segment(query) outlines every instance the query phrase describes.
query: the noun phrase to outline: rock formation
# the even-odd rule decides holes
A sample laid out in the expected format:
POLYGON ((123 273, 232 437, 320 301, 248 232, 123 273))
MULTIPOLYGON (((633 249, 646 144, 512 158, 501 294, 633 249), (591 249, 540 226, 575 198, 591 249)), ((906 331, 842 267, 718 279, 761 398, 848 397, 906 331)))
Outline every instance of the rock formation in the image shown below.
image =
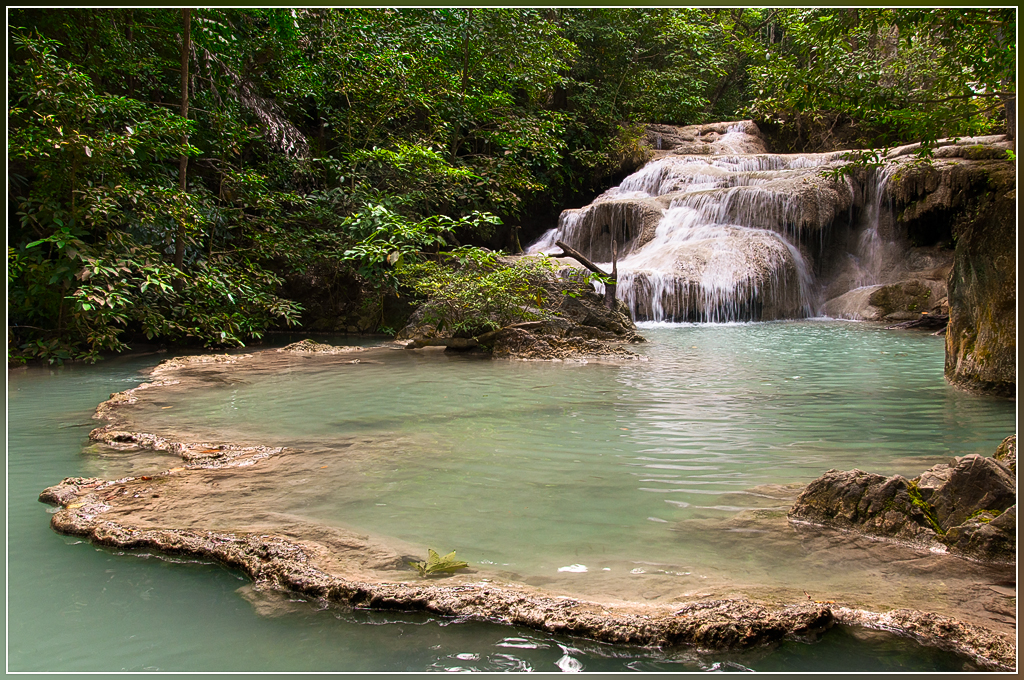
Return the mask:
POLYGON ((529 248, 530 253, 552 252, 556 241, 563 241, 598 263, 610 261, 612 240, 620 245, 618 294, 636 320, 699 321, 768 320, 822 315, 859 320, 902 322, 920 320, 923 315, 949 316, 946 376, 958 388, 1010 397, 1015 390, 1015 169, 1005 152, 1013 145, 1004 135, 937 141, 930 161, 920 160, 917 143, 886 151, 773 154, 753 121, 683 127, 650 125, 646 137, 654 159, 587 206, 564 211, 557 225, 529 248), (848 164, 862 155, 877 165, 857 168, 848 164))
POLYGON ((888 477, 855 469, 850 471, 830 470, 809 485, 799 497, 789 513, 790 519, 946 549, 955 554, 984 561, 1014 562, 1016 553, 1016 525, 1015 434, 1002 443, 995 457, 984 457, 975 454, 956 458, 948 464, 939 464, 910 480, 899 475, 888 477))
POLYGON ((798 242, 803 234, 818 240, 825 228, 853 203, 853 194, 843 182, 822 176, 816 169, 832 161, 832 155, 786 157, 768 154, 755 126, 749 122, 688 127, 652 126, 647 140, 655 146, 654 160, 584 208, 564 211, 557 229, 550 231, 528 250, 533 253, 548 253, 561 240, 593 260, 609 261, 612 240, 620 244, 619 293, 635 319, 722 321, 802 317, 811 314, 810 274, 806 255, 798 242))
POLYGON ((603 296, 594 291, 583 275, 580 263, 567 259, 556 260, 559 272, 540 283, 547 290, 547 300, 554 301, 544 308, 531 310, 539 320, 514 324, 472 337, 454 337, 451 332, 439 331, 436 326, 425 322, 427 307, 418 309, 397 336, 397 340, 408 340, 407 349, 418 349, 430 346, 445 346, 447 351, 470 351, 486 353, 496 358, 535 360, 644 359, 639 355, 627 349, 623 345, 644 342, 623 303, 619 301, 614 309, 607 309, 603 296))

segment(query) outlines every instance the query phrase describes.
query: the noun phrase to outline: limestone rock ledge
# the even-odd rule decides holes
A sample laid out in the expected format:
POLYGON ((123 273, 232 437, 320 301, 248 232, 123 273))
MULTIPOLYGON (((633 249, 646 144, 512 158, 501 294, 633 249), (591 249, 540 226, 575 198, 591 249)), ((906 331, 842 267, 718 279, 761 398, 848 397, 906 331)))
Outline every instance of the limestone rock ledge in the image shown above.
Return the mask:
POLYGON ((877 613, 824 602, 771 604, 742 599, 721 599, 690 602, 680 606, 593 602, 554 595, 523 584, 483 581, 469 582, 463 577, 420 583, 377 581, 335 573, 323 567, 321 546, 270 533, 234 532, 138 527, 104 518, 122 499, 131 498, 146 485, 156 483, 155 476, 111 481, 89 478, 69 478, 40 494, 41 501, 61 506, 51 519, 51 527, 60 533, 84 537, 96 544, 123 550, 151 550, 215 561, 241 571, 253 580, 255 588, 292 592, 327 603, 358 608, 429 612, 440 615, 522 626, 553 633, 579 636, 612 644, 645 645, 688 645, 704 651, 758 648, 789 640, 812 641, 837 623, 891 631, 969 657, 980 669, 1014 671, 1016 650, 1012 638, 963 621, 931 613, 907 610, 877 613))
MULTIPOLYGON (((215 561, 248 574, 256 589, 296 593, 328 603, 359 608, 394 609, 497 622, 617 644, 648 645, 689 645, 701 650, 743 649, 773 645, 785 639, 812 640, 836 623, 885 630, 968 657, 978 669, 1014 671, 1016 650, 1012 635, 936 613, 904 609, 876 613, 830 601, 764 602, 747 599, 705 599, 685 603, 595 602, 572 598, 499 577, 481 580, 477 573, 411 582, 401 572, 406 560, 394 549, 352 532, 303 524, 239 529, 205 526, 204 520, 184 527, 152 513, 154 498, 181 498, 189 489, 206 488, 205 475, 215 468, 233 467, 232 475, 283 460, 285 449, 230 443, 189 443, 130 430, 130 419, 125 416, 148 390, 180 382, 165 379, 115 394, 97 410, 96 417, 110 423, 92 432, 92 439, 126 447, 151 448, 179 453, 185 463, 156 474, 112 480, 71 477, 41 492, 39 500, 59 507, 50 520, 56 532, 83 537, 96 544, 122 550, 151 550, 215 561)), ((264 360, 287 366, 295 357, 272 351, 225 360, 203 357, 170 360, 153 370, 154 375, 173 373, 182 381, 200 382, 235 368, 235 361, 264 360)), ((983 506, 998 506, 988 480, 968 476, 962 486, 978 496, 983 506)), ((983 526, 979 531, 965 532, 966 541, 985 542, 984 527, 991 529, 1001 517, 1015 517, 1015 506, 986 522, 980 514, 967 519, 983 526)), ((1015 458, 1015 436, 1000 445, 999 467, 1015 458)), ((955 477, 935 466, 932 476, 936 490, 955 477)), ((965 509, 954 504, 942 511, 953 517, 964 516, 965 509)), ((326 355, 318 360, 337 365, 354 363, 326 355)))
POLYGON ((888 477, 855 469, 850 471, 830 470, 809 485, 799 497, 788 515, 791 520, 844 529, 925 546, 985 562, 1014 563, 1016 554, 1016 483, 1014 469, 1005 461, 1011 450, 1015 461, 1015 438, 1014 434, 999 447, 1005 460, 972 454, 954 459, 951 463, 936 465, 910 481, 899 475, 888 477))
POLYGON ((890 194, 900 212, 899 219, 909 233, 943 224, 947 224, 955 246, 951 270, 948 277, 949 324, 946 336, 945 378, 954 386, 969 391, 1007 397, 1014 396, 1016 379, 1016 278, 1015 245, 1016 229, 1015 164, 1004 157, 1011 143, 1000 137, 968 139, 936 150, 935 165, 904 164, 890 182, 890 194))

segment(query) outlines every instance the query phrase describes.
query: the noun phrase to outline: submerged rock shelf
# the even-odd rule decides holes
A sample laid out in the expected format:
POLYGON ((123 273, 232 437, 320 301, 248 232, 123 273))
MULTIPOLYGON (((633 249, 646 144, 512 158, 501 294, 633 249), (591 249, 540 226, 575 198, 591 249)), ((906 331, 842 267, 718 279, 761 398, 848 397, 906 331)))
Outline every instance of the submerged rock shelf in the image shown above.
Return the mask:
MULTIPOLYGON (((787 592, 764 598, 696 596, 684 602, 646 602, 565 594, 509 579, 504 573, 476 570, 437 582, 414 580, 404 566, 414 548, 351 530, 324 525, 259 506, 254 498, 266 478, 310 473, 309 452, 277 442, 221 441, 197 430, 195 439, 149 431, 140 407, 159 408, 161 393, 184 392, 227 381, 244 381, 245 376, 290 369, 297 362, 315 362, 317 369, 354 369, 383 360, 394 348, 365 349, 354 359, 351 351, 326 351, 322 346, 230 356, 225 355, 171 359, 152 370, 153 381, 114 395, 98 407, 96 416, 109 422, 91 433, 92 440, 123 449, 151 449, 177 455, 182 462, 161 473, 117 479, 69 478, 41 493, 40 500, 61 507, 52 517, 52 528, 61 533, 83 536, 100 545, 127 550, 152 550, 213 560, 246 573, 258 588, 281 589, 352 607, 428 611, 439 615, 495 621, 619 644, 688 645, 710 650, 764 646, 786 639, 812 640, 836 623, 889 630, 965 656, 985 670, 1014 669, 1016 651, 1012 634, 952 616, 907 608, 877 613, 848 602, 792 598, 787 592)), ((375 444, 371 438, 350 437, 337 445, 373 455, 375 444)))

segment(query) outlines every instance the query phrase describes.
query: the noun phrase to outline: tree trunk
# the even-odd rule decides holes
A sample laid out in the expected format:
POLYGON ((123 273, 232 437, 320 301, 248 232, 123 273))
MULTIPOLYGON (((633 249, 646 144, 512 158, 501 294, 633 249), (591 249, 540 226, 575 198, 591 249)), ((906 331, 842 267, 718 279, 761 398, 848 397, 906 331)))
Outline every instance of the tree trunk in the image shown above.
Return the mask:
POLYGON ((1016 112, 1015 107, 1015 93, 1007 95, 1002 95, 1001 98, 1004 106, 1007 132, 1008 136, 1013 143, 1015 149, 1015 116, 1016 112))
POLYGON ((612 272, 610 276, 610 280, 605 284, 605 306, 610 310, 614 310, 616 305, 617 273, 617 242, 613 239, 611 244, 612 248, 612 272))
MULTIPOLYGON (((181 9, 183 24, 181 47, 181 98, 180 115, 187 120, 188 116, 189 93, 188 89, 189 67, 189 59, 191 48, 190 31, 191 9, 181 9)), ((174 265, 179 269, 183 268, 183 263, 186 235, 184 217, 179 217, 174 257, 174 265)), ((179 159, 179 189, 183 194, 187 192, 187 174, 188 156, 184 152, 179 159)), ((188 145, 189 138, 186 132, 183 136, 182 143, 188 145)))

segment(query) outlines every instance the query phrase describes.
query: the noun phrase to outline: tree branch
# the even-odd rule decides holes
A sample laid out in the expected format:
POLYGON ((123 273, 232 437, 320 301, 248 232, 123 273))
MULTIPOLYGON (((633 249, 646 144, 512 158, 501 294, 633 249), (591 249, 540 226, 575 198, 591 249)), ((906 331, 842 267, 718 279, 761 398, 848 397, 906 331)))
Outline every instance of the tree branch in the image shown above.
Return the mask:
POLYGON ((605 286, 605 306, 609 309, 614 309, 616 302, 617 274, 617 242, 613 239, 611 244, 612 248, 612 273, 605 272, 580 253, 561 241, 556 241, 556 245, 563 249, 563 253, 550 255, 550 257, 570 257, 576 260, 593 272, 607 279, 605 286))
POLYGON ((611 275, 601 269, 582 254, 561 241, 555 241, 558 247, 562 248, 563 252, 558 254, 553 254, 549 256, 556 258, 569 257, 576 260, 582 264, 588 269, 593 272, 603 276, 611 275))
POLYGON ((979 93, 967 95, 952 95, 944 98, 936 99, 914 100, 908 100, 908 104, 941 103, 954 100, 967 100, 977 98, 988 98, 1010 96, 1015 96, 1015 92, 995 92, 993 93, 979 93))

